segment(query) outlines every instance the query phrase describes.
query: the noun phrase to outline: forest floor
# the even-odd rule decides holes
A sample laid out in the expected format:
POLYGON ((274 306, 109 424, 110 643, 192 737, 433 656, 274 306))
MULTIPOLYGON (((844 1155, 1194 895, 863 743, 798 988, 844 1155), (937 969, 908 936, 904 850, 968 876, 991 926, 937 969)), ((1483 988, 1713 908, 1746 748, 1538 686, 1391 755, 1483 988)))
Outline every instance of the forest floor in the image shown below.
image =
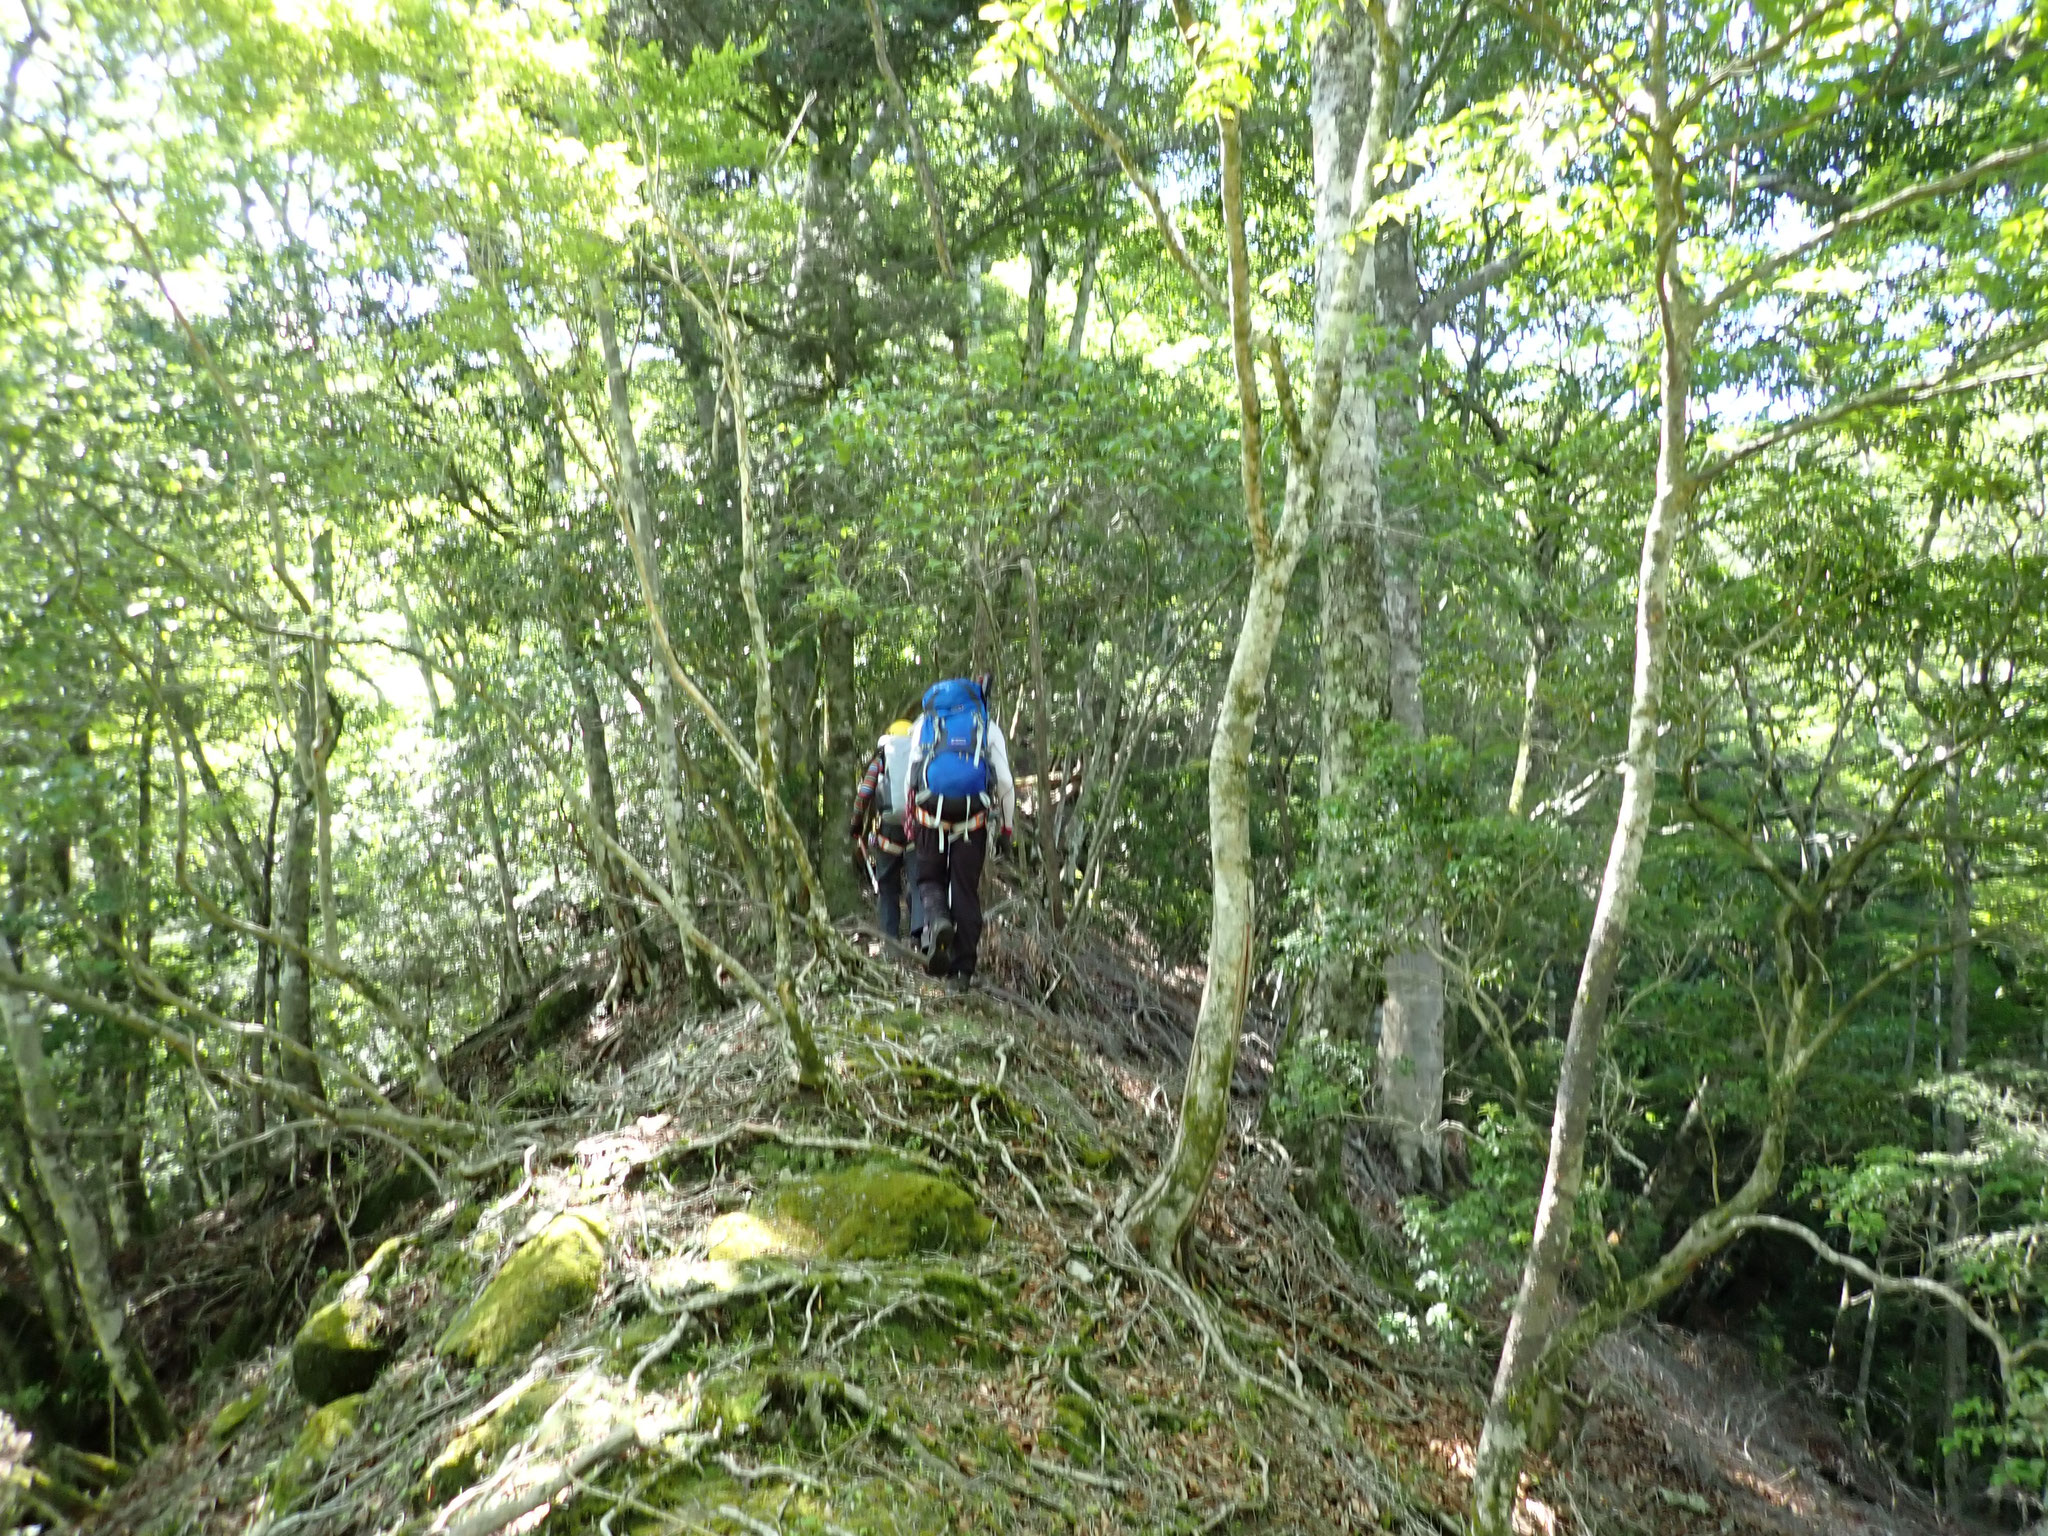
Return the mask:
MULTIPOLYGON (((1248 1133, 1230 1150, 1183 1282, 1145 1267, 1117 1235, 1117 1215, 1167 1147, 1191 994, 1114 944, 1059 972, 1023 931, 996 926, 985 991, 966 999, 882 966, 816 1008, 837 1085, 827 1100, 791 1088, 782 1041, 751 1006, 706 1019, 648 1006, 583 1016, 545 1045, 529 1014, 505 1021, 452 1058, 508 1137, 488 1175, 393 1205, 404 1178, 340 1198, 310 1188, 208 1216, 157 1245, 148 1261, 144 1328, 192 1356, 179 1401, 190 1429, 111 1495, 91 1529, 154 1536, 496 1536, 497 1531, 799 1533, 982 1531, 1457 1531, 1489 1359, 1483 1342, 1464 1352, 1389 1341, 1378 1324, 1401 1299, 1345 1261, 1290 1197, 1285 1152, 1248 1133), (366 1390, 316 1413, 302 1395, 290 1339, 310 1309, 354 1305, 375 1353, 366 1390), (201 1363, 206 1334, 251 1313, 248 1276, 257 1250, 281 1299, 253 1309, 274 1337, 239 1364, 201 1363), (508 1297, 540 1314, 477 1316, 508 1297)), ((1933 1515, 1852 1454, 1827 1412, 1759 1379, 1731 1346, 1644 1328, 1609 1342, 1579 1382, 1585 1401, 1556 1461, 1537 1468, 1522 1511, 1530 1533, 1934 1532, 1933 1515)), ((1251 1049, 1244 1076, 1248 1115, 1262 1064, 1251 1049)))

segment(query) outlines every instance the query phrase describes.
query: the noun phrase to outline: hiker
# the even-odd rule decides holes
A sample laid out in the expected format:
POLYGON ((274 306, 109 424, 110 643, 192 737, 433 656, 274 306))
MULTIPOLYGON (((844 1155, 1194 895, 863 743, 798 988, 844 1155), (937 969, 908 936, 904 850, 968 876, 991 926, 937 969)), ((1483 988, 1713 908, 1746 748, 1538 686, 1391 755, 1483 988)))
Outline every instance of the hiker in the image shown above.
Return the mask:
POLYGON ((910 720, 898 718, 882 734, 863 771, 849 825, 856 861, 866 869, 876 898, 878 922, 883 934, 892 940, 900 938, 904 888, 908 886, 909 926, 914 941, 923 928, 922 905, 915 878, 905 879, 913 839, 906 835, 902 807, 907 786, 912 730, 910 720))
POLYGON ((925 695, 911 747, 904 807, 906 824, 915 827, 915 875, 926 918, 926 970, 929 975, 951 977, 956 990, 967 991, 974 982, 982 924, 980 881, 988 847, 991 816, 998 825, 998 851, 1006 855, 1014 844, 1015 788, 1003 733, 989 712, 987 678, 954 678, 934 685, 925 695))

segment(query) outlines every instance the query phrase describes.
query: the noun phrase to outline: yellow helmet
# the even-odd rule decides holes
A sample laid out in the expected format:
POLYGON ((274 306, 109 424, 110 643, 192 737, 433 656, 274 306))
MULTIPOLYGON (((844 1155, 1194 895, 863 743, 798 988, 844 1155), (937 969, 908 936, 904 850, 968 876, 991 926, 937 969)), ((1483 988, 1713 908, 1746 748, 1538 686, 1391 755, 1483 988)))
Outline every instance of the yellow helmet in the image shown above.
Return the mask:
POLYGON ((911 722, 899 718, 889 726, 884 734, 891 737, 909 734, 913 728, 911 722))

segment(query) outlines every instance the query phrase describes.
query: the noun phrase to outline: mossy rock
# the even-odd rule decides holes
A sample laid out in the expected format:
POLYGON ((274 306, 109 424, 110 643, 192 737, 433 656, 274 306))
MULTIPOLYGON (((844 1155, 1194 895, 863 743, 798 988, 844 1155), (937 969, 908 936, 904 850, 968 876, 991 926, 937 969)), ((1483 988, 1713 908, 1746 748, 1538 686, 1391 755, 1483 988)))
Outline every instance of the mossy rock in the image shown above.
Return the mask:
POLYGON ((251 1391, 231 1400, 216 1413, 208 1427, 208 1438, 215 1443, 225 1443, 241 1430, 267 1402, 269 1383, 263 1382, 251 1391))
POLYGON ((599 988, 589 979, 579 977, 550 990, 534 1003, 524 1030, 525 1046, 531 1051, 552 1043, 587 1016, 594 1008, 600 996, 599 988))
POLYGON ((595 1213, 570 1212, 559 1215, 519 1250, 475 1300, 456 1317, 437 1343, 437 1352, 489 1368, 527 1350, 545 1338, 563 1316, 588 1304, 595 1297, 604 1267, 607 1229, 595 1213))
POLYGON ((385 1227, 404 1210, 436 1194, 435 1185, 424 1168, 408 1158, 397 1167, 371 1183, 362 1195, 350 1227, 350 1236, 358 1238, 373 1235, 385 1227))
POLYGON ((731 1262, 771 1258, 857 1260, 894 1260, 920 1253, 972 1251, 986 1244, 993 1225, 965 1190, 950 1180, 894 1164, 873 1163, 785 1182, 748 1210, 728 1213, 716 1219, 705 1232, 708 1258, 731 1262))
POLYGON ((355 1433, 364 1399, 361 1393, 334 1400, 314 1412, 290 1450, 277 1463, 271 1479, 271 1507, 274 1512, 283 1513, 297 1506, 315 1486, 341 1446, 355 1433))
POLYGON ((474 1485, 492 1463, 537 1423, 543 1414, 561 1397, 562 1387, 560 1381, 542 1381, 527 1385, 484 1421, 453 1437, 427 1468, 415 1489, 416 1499, 424 1506, 438 1506, 474 1485))
POLYGON ((294 1383, 302 1396, 315 1407, 363 1392, 372 1384, 392 1355, 391 1325, 384 1311, 362 1290, 344 1287, 341 1297, 311 1313, 293 1341, 291 1354, 294 1383))

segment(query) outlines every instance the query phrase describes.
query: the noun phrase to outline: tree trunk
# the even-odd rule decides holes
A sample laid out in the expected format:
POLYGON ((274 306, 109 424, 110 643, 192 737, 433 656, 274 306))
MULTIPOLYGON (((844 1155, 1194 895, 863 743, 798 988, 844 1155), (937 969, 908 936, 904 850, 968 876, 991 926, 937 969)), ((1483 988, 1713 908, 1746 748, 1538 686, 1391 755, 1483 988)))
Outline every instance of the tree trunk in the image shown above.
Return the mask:
MULTIPOLYGON (((1396 463, 1414 432, 1422 337, 1417 329, 1421 303, 1410 238, 1404 225, 1388 224, 1377 237, 1380 316, 1391 338, 1379 369, 1384 406, 1378 503, 1388 638, 1388 716, 1418 746, 1425 736, 1421 685, 1422 664, 1421 527, 1413 496, 1397 489, 1390 496, 1388 466, 1396 463)), ((1438 918, 1425 911, 1410 932, 1396 937, 1385 964, 1385 995, 1378 1041, 1376 1084, 1379 1113, 1392 1123, 1396 1153, 1407 1181, 1437 1187, 1441 1182, 1445 993, 1438 918)))
MULTIPOLYGON (((1973 941, 1973 859, 1963 833, 1963 757, 1951 754, 1945 785, 1947 821, 1943 847, 1951 889, 1949 935, 1952 957, 1952 982, 1949 993, 1948 1069, 1952 1074, 1966 1070, 1970 1041, 1971 972, 1973 941)), ((1960 1313, 1947 1308, 1943 1360, 1944 1401, 1952 1429, 1959 1406, 1968 1398, 1968 1329, 1960 1313)), ((1948 1512, 1954 1517, 1962 1515, 1973 1501, 1967 1453, 1959 1444, 1944 1451, 1943 1476, 1948 1512)), ((1973 1229, 1974 1195, 1966 1176, 1953 1176, 1948 1193, 1948 1238, 1952 1254, 1973 1229)), ((1958 1159, 1969 1151, 1970 1121, 1951 1107, 1946 1117, 1947 1151, 1958 1159)))
POLYGON ((754 677, 755 746, 769 904, 775 954, 775 991, 794 1054, 798 1086, 822 1093, 827 1081, 826 1064, 796 993, 787 872, 801 852, 785 834, 786 816, 778 795, 778 768, 774 725, 775 691, 769 637, 759 595, 760 537, 753 500, 747 392, 738 341, 730 316, 721 313, 721 342, 734 431, 734 450, 741 529, 740 587, 749 628, 749 649, 754 677))
MULTIPOLYGON (((1228 260, 1228 307, 1238 406, 1242 492, 1253 552, 1253 575, 1230 672, 1217 709, 1209 765, 1212 902, 1206 975, 1173 1150, 1126 1220, 1132 1239, 1156 1263, 1176 1257, 1212 1175, 1228 1124, 1229 1094, 1251 974, 1255 933, 1249 815, 1250 751, 1293 570, 1313 529, 1326 460, 1366 296, 1372 292, 1372 241, 1347 242, 1348 261, 1327 241, 1318 246, 1318 265, 1331 279, 1318 285, 1312 381, 1305 420, 1290 419, 1290 454, 1283 513, 1278 528, 1269 532, 1264 509, 1261 414, 1251 303, 1251 271, 1244 211, 1241 130, 1234 110, 1217 112, 1223 232, 1228 260)), ((1398 0, 1374 13, 1383 47, 1376 51, 1365 125, 1349 167, 1335 157, 1317 160, 1318 208, 1329 180, 1343 174, 1350 190, 1341 235, 1359 226, 1374 197, 1374 176, 1389 132, 1410 11, 1398 0)), ((1311 118, 1349 113, 1340 93, 1359 89, 1357 78, 1343 70, 1311 74, 1311 118)))
POLYGON ((503 930, 503 948, 506 970, 513 991, 522 995, 531 991, 533 978, 522 944, 516 900, 518 881, 511 867, 497 811, 490 773, 479 774, 477 797, 483 823, 491 847, 503 930))
MULTIPOLYGON (((111 1070, 116 1095, 118 1139, 113 1182, 112 1224, 120 1245, 145 1241, 156 1233, 157 1221, 149 1200, 144 1164, 148 1098, 153 1052, 147 1043, 125 1033, 114 1042, 119 1058, 111 1070)), ((138 736, 136 768, 136 837, 128 859, 120 858, 111 820, 105 822, 105 854, 96 854, 96 865, 110 859, 118 865, 117 889, 110 893, 121 905, 128 947, 145 965, 152 959, 154 924, 152 879, 154 823, 153 771, 155 711, 145 709, 138 736)), ((115 872, 103 868, 102 877, 115 872)))
MULTIPOLYGON (((1390 652, 1378 518, 1380 459, 1378 403, 1368 357, 1361 351, 1348 368, 1325 452, 1319 510, 1320 602, 1318 804, 1318 880, 1327 893, 1344 890, 1354 873, 1335 814, 1342 789, 1354 775, 1359 729, 1387 718, 1390 652)), ((1332 9, 1312 55, 1310 119, 1315 180, 1318 305, 1326 305, 1339 280, 1351 215, 1347 176, 1368 126, 1374 48, 1370 25, 1356 4, 1332 9)), ((1363 1044, 1379 992, 1377 981, 1349 946, 1328 944, 1321 953, 1308 998, 1307 1032, 1363 1044)), ((1367 248, 1360 311, 1377 307, 1377 251, 1367 248)), ((1320 1144, 1341 1150, 1342 1136, 1325 1136, 1320 1144)))
POLYGON ((1873 1285, 1870 1289, 1861 1344, 1861 1350, 1851 1408, 1851 1426, 1856 1436, 1867 1442, 1869 1437, 1869 1396, 1874 1356, 1878 1341, 1880 1291, 1873 1285))
POLYGON ((0 1084, 0 1180, 27 1241, 28 1256, 47 1324, 60 1356, 75 1346, 78 1326, 71 1285, 65 1274, 65 1252, 61 1229, 36 1165, 16 1083, 11 1078, 0 1084))
POLYGON ((1133 1242, 1155 1264, 1175 1263, 1214 1172, 1228 1126, 1231 1088, 1251 974, 1256 931, 1250 824, 1250 754, 1292 576, 1311 530, 1314 479, 1307 473, 1290 473, 1279 536, 1268 541, 1263 506, 1260 405, 1252 350, 1249 258, 1244 220, 1241 137, 1237 115, 1227 109, 1218 114, 1223 217, 1229 260, 1229 298, 1234 367, 1238 384, 1242 488, 1253 545, 1253 574, 1228 677, 1218 703, 1208 766, 1208 804, 1212 892, 1206 971, 1172 1150, 1126 1219, 1133 1242))
MULTIPOLYGON (((1262 706, 1290 582, 1306 538, 1300 538, 1256 563, 1229 673, 1217 710, 1208 765, 1212 907, 1206 973, 1172 1152, 1131 1216, 1132 1237, 1155 1263, 1173 1262, 1205 1193, 1227 1132, 1231 1086, 1252 970, 1255 917, 1250 825, 1250 762, 1254 730, 1262 706)), ((1307 512, 1298 515, 1306 534, 1307 512)))
MULTIPOLYGON (((821 711, 818 757, 822 765, 825 802, 822 809, 823 844, 831 842, 830 830, 835 824, 835 809, 858 783, 863 763, 855 697, 855 632, 851 621, 834 613, 821 619, 818 635, 821 711)), ((863 904, 849 860, 820 847, 816 859, 834 909, 842 912, 858 910, 863 904)))
MULTIPOLYGON (((85 1318, 113 1386, 127 1408, 145 1444, 155 1446, 168 1440, 174 1430, 169 1412, 131 1329, 126 1303, 113 1280, 99 1224, 71 1175, 67 1138, 56 1091, 45 1070, 41 1026, 26 998, 10 988, 0 988, 0 1018, 4 1023, 32 1156, 70 1255, 73 1278, 85 1318)), ((12 955, 0 955, 0 967, 16 968, 12 955)))
MULTIPOLYGON (((1083 253, 1077 269, 1075 307, 1065 345, 1069 360, 1078 360, 1082 354, 1096 280, 1103 238, 1102 223, 1106 215, 1105 194, 1109 173, 1106 161, 1092 176, 1091 203, 1096 212, 1085 237, 1083 253)), ((1119 84, 1127 61, 1133 19, 1136 9, 1135 0, 1122 0, 1117 9, 1111 62, 1097 103, 1098 109, 1106 111, 1119 84)))
POLYGON ((1062 922, 1060 867, 1054 838, 1051 728, 1042 639, 1039 594, 1035 565, 1028 559, 1021 563, 1027 604, 1029 657, 1032 675, 1034 742, 1033 756, 1038 788, 1035 800, 1035 835, 1044 885, 1046 909, 1050 923, 1056 930, 1062 922))
POLYGON ((1047 331, 1047 301, 1051 262, 1042 222, 1035 114, 1029 88, 1029 69, 1021 64, 1012 75, 1012 112, 1018 173, 1026 227, 1024 246, 1029 265, 1024 356, 1026 376, 1035 377, 1042 369, 1047 331))
MULTIPOLYGON (((653 602, 666 608, 656 517, 646 485, 612 304, 600 281, 592 286, 607 377, 609 411, 618 467, 618 490, 647 563, 653 602)), ((654 655, 648 682, 657 767, 660 813, 670 892, 685 911, 694 911, 695 904, 680 760, 680 745, 670 677, 659 655, 654 655)), ((693 988, 701 988, 706 980, 703 961, 685 934, 679 934, 679 959, 693 988)))
POLYGON ((1474 1528, 1482 1536, 1510 1536, 1523 1460, 1553 1389, 1537 1372, 1556 1325, 1558 1290, 1568 1258, 1600 1047, 1653 805, 1667 631, 1667 595, 1675 545, 1697 491, 1688 460, 1688 412, 1698 310, 1679 269, 1676 249, 1684 218, 1675 126, 1663 82, 1667 11, 1661 5, 1653 15, 1652 70, 1655 117, 1648 148, 1656 211, 1657 293, 1663 349, 1660 371, 1660 428, 1655 499, 1645 529, 1639 567, 1634 670, 1622 793, 1561 1062, 1548 1159, 1532 1236, 1483 1425, 1473 1489, 1474 1528))
MULTIPOLYGON (((315 693, 309 665, 302 659, 296 706, 291 772, 292 790, 283 861, 283 888, 278 928, 300 950, 311 950, 311 922, 317 848, 317 757, 315 693)), ((325 1094, 316 1051, 312 972, 302 955, 287 948, 279 957, 277 1032, 283 1042, 279 1072, 288 1083, 324 1099, 325 1094)))
POLYGON ((323 529, 314 540, 313 559, 319 637, 311 643, 312 708, 318 739, 313 766, 313 783, 316 818, 317 876, 322 956, 331 961, 339 959, 339 934, 334 889, 332 838, 332 806, 327 767, 339 734, 327 684, 333 604, 333 546, 331 529, 323 529))
POLYGON ((1539 690, 1550 647, 1547 629, 1539 625, 1530 633, 1523 689, 1523 705, 1519 730, 1516 763, 1506 806, 1509 817, 1523 816, 1532 773, 1535 742, 1540 718, 1539 690))
MULTIPOLYGON (((620 840, 616 794, 601 703, 590 668, 571 629, 564 623, 561 628, 573 710, 584 754, 589 814, 603 834, 615 842, 620 840)), ((607 919, 615 931, 618 947, 615 976, 617 994, 628 999, 645 995, 653 987, 654 967, 638 929, 637 910, 626 894, 616 863, 603 839, 590 836, 589 854, 607 919)))

